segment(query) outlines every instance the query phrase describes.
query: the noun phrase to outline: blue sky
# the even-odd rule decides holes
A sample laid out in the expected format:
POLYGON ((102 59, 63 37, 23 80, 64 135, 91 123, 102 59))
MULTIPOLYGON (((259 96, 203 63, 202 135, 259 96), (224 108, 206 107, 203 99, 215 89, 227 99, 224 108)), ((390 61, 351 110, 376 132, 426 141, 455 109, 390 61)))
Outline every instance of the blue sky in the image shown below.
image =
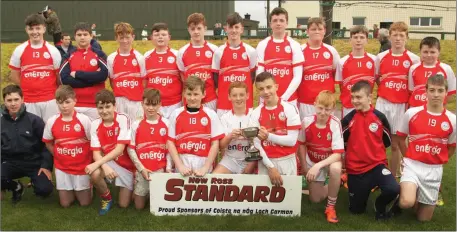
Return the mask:
MULTIPOLYGON (((251 15, 251 19, 254 20, 260 21, 259 25, 262 26, 266 26, 266 1, 235 1, 235 11, 239 13, 243 18, 246 13, 248 13, 251 15)), ((271 0, 270 3, 270 10, 278 6, 278 1, 276 0, 271 0)))

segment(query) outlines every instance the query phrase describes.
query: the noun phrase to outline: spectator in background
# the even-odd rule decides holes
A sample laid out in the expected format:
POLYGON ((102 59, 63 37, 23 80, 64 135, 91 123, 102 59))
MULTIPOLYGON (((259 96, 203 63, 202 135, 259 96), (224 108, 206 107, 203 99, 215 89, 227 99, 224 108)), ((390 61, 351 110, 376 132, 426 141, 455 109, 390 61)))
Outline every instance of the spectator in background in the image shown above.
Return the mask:
POLYGON ((376 23, 375 25, 374 23, 373 28, 373 38, 378 38, 379 29, 376 23))
POLYGON ((220 23, 216 23, 214 26, 214 30, 213 31, 214 36, 218 36, 222 35, 222 30, 223 30, 220 23))
POLYGON ((148 35, 147 24, 145 24, 141 33, 142 39, 143 41, 147 41, 148 39, 148 35))
POLYGON ((387 29, 383 28, 379 30, 379 33, 376 38, 377 38, 381 45, 379 53, 383 52, 384 51, 389 50, 391 47, 391 43, 389 39, 389 30, 387 29))
POLYGON ((48 34, 52 35, 53 39, 54 45, 58 45, 60 43, 61 39, 61 27, 58 16, 57 16, 56 12, 52 10, 51 6, 46 6, 42 12, 40 13, 44 16, 46 25, 46 29, 48 33, 48 34))
POLYGON ((96 32, 96 24, 92 24, 91 26, 93 39, 97 39, 98 34, 97 36, 96 32))
POLYGON ((59 51, 62 57, 62 58, 71 51, 75 49, 77 49, 72 45, 71 36, 67 33, 63 33, 61 37, 61 40, 59 45, 56 45, 56 47, 59 51))

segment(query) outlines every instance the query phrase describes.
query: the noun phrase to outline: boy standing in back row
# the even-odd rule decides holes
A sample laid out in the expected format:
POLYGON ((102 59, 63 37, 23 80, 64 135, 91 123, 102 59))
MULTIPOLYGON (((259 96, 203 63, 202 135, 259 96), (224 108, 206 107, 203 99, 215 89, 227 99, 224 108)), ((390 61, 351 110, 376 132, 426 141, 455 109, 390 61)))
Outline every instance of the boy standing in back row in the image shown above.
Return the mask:
POLYGON ((216 89, 214 77, 211 67, 214 53, 217 49, 217 46, 206 41, 205 41, 204 37, 206 29, 206 21, 204 15, 200 13, 192 13, 187 19, 188 31, 191 37, 190 43, 179 49, 177 57, 177 64, 180 71, 183 82, 191 75, 197 76, 205 82, 205 96, 202 102, 204 106, 216 111, 217 99, 216 89))

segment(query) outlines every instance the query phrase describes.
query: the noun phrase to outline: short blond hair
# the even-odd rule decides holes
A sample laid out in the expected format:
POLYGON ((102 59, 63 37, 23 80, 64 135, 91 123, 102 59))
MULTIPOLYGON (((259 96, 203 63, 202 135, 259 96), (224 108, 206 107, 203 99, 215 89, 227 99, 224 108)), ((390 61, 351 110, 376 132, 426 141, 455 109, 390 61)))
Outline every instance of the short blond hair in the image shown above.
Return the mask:
POLYGON ((390 25, 389 30, 389 34, 392 34, 392 31, 405 32, 407 36, 408 34, 408 26, 405 22, 402 21, 396 22, 390 25))
POLYGON ((115 38, 117 38, 121 35, 128 34, 134 35, 134 28, 128 23, 124 22, 120 22, 120 23, 115 24, 114 28, 115 34, 115 38))
POLYGON ((326 107, 332 107, 332 108, 336 106, 336 99, 334 93, 328 90, 322 90, 317 96, 315 100, 315 103, 322 105, 326 107))
POLYGON ((205 93, 205 82, 197 76, 195 75, 191 75, 184 81, 183 86, 183 90, 188 90, 193 91, 197 89, 195 88, 201 88, 199 89, 203 92, 201 93, 205 93))
POLYGON ((316 26, 323 25, 324 29, 326 26, 325 20, 321 17, 312 17, 314 18, 310 18, 307 23, 307 27, 308 29, 314 24, 318 25, 316 26))

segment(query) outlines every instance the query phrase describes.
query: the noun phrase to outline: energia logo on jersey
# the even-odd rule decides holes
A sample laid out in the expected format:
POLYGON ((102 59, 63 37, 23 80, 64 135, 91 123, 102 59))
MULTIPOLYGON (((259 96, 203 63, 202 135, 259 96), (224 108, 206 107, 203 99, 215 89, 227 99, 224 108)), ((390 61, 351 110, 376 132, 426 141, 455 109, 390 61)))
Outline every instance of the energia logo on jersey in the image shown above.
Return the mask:
POLYGON ((152 160, 156 159, 156 160, 160 161, 165 158, 165 153, 161 152, 155 152, 149 151, 151 152, 141 153, 139 156, 139 158, 143 160, 148 159, 152 160))
POLYGON ((316 73, 307 75, 305 74, 303 77, 305 81, 318 81, 323 82, 328 79, 330 78, 330 74, 329 73, 317 74, 319 73, 316 73))
POLYGON ((83 153, 83 148, 79 147, 71 148, 67 148, 57 147, 57 153, 60 155, 70 155, 72 157, 76 157, 74 156, 79 155, 83 153))
POLYGON ((415 100, 420 101, 426 101, 427 97, 426 98, 426 93, 424 93, 420 95, 416 94, 414 97, 415 100))
POLYGON ((28 72, 24 74, 24 77, 27 78, 39 78, 44 79, 42 78, 48 77, 50 76, 50 72, 48 71, 30 71, 32 72, 28 72))
POLYGON ((139 86, 139 81, 135 80, 122 80, 124 81, 120 81, 116 83, 116 87, 123 87, 128 88, 129 86, 132 90, 135 87, 139 86))
POLYGON ((201 79, 206 81, 207 79, 211 78, 211 74, 207 72, 196 72, 192 74, 192 72, 190 75, 195 75, 199 77, 201 79))
POLYGON ((280 68, 270 68, 266 70, 266 71, 270 73, 274 76, 278 76, 282 78, 283 77, 290 74, 290 72, 289 68, 283 67, 285 68, 278 69, 280 68))
POLYGON ((390 89, 395 89, 396 91, 405 90, 407 89, 407 87, 406 83, 396 83, 393 81, 388 81, 390 82, 385 82, 385 87, 389 88, 390 89))
POLYGON ((168 76, 164 78, 157 76, 158 77, 151 78, 149 79, 149 83, 152 84, 156 84, 160 85, 165 86, 168 84, 172 84, 173 80, 173 79, 168 76))
POLYGON ((197 152, 200 150, 205 150, 206 148, 206 144, 202 142, 201 141, 197 143, 190 141, 186 142, 188 143, 181 143, 180 146, 181 149, 186 150, 197 152))
POLYGON ((229 145, 227 149, 230 151, 234 150, 235 151, 246 151, 248 150, 250 146, 248 145, 237 144, 233 145, 229 145))
POLYGON ((244 82, 246 79, 247 78, 245 74, 243 74, 240 76, 234 75, 236 74, 232 74, 228 76, 224 76, 224 81, 227 82, 236 82, 234 81, 244 82))
POLYGON ((324 154, 320 154, 317 152, 309 150, 307 150, 308 154, 309 155, 313 157, 313 158, 318 160, 322 160, 326 159, 329 155, 328 153, 324 154))
POLYGON ((428 144, 424 145, 415 145, 415 151, 417 152, 421 152, 433 155, 439 155, 441 151, 441 148, 437 146, 431 146, 428 144))

